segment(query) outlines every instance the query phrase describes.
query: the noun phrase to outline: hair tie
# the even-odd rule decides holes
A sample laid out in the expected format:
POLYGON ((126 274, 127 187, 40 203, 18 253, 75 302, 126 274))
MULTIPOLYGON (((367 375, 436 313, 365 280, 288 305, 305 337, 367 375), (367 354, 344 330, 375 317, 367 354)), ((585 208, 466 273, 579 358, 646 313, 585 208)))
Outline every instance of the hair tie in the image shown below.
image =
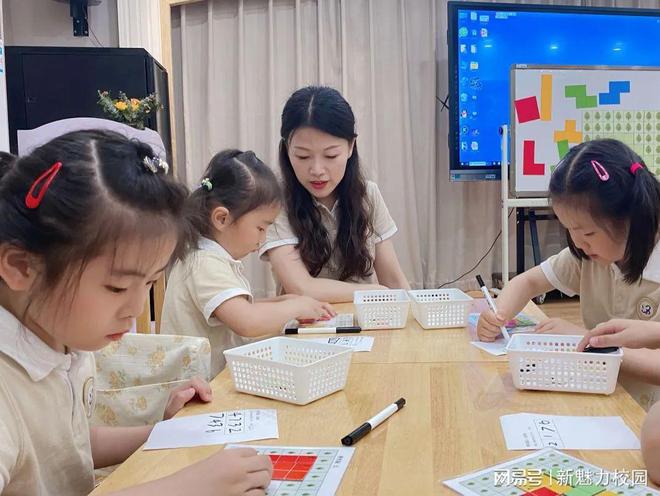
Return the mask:
POLYGON ((159 169, 164 171, 166 175, 169 171, 169 166, 167 162, 156 156, 154 157, 149 157, 145 156, 142 161, 142 163, 147 170, 154 174, 157 174, 159 169))
POLYGON ((591 160, 591 164, 599 179, 604 182, 608 180, 610 176, 606 169, 599 162, 595 160, 591 160))
POLYGON ((248 159, 256 159, 256 157, 255 153, 251 150, 246 150, 248 151, 245 151, 236 156, 237 159, 241 158, 248 159))
POLYGON ((25 200, 25 204, 28 209, 36 209, 40 204, 45 194, 53 180, 60 170, 62 166, 62 162, 56 162, 44 172, 33 182, 26 195, 25 200), (41 185, 39 192, 35 196, 34 191, 41 185))
POLYGON ((637 171, 644 168, 644 167, 641 163, 637 162, 635 162, 631 165, 630 170, 631 174, 634 175, 635 175, 637 171))
POLYGON ((207 177, 206 177, 202 179, 200 183, 200 186, 204 188, 208 191, 211 191, 213 187, 211 180, 207 177))

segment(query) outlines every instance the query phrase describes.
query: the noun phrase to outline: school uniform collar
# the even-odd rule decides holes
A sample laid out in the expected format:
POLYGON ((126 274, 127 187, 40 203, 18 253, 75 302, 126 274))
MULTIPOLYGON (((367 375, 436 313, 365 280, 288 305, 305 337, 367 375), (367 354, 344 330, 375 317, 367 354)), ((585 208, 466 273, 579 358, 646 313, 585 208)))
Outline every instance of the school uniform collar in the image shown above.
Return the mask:
POLYGON ((239 260, 235 260, 228 251, 224 248, 216 241, 202 236, 198 242, 198 248, 202 250, 209 251, 215 253, 224 259, 225 259, 236 264, 240 264, 243 263, 239 260))
POLYGON ((339 201, 337 198, 335 201, 332 207, 333 208, 329 208, 314 197, 312 197, 312 199, 316 207, 326 212, 332 216, 334 217, 336 213, 339 201))
POLYGON ((0 306, 0 352, 10 357, 26 371, 33 381, 38 382, 50 375, 56 369, 61 369, 65 371, 69 371, 73 363, 79 358, 79 354, 75 352, 65 353, 58 352, 50 347, 26 327, 12 314, 0 306))
POLYGON ((654 248, 643 272, 643 279, 651 281, 660 284, 660 241, 658 241, 654 248))

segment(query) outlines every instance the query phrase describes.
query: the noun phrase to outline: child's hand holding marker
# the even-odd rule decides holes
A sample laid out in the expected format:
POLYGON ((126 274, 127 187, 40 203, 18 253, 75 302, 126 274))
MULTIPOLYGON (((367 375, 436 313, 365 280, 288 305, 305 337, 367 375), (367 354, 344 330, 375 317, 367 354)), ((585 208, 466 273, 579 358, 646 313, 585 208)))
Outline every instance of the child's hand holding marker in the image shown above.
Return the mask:
POLYGON ((495 313, 491 310, 485 310, 480 314, 477 326, 477 334, 480 341, 488 342, 492 342, 502 336, 501 327, 505 325, 507 321, 500 315, 495 313))
POLYGON ((643 348, 660 348, 660 323, 655 322, 621 319, 615 319, 600 324, 590 331, 587 332, 582 340, 578 345, 577 351, 583 351, 588 346, 595 348, 618 347, 623 347, 636 349, 643 348))
POLYGON ((500 335, 508 342, 510 338, 505 326, 507 320, 499 313, 495 304, 483 280, 480 275, 476 275, 477 281, 490 309, 490 315, 484 318, 484 324, 481 335, 479 332, 479 326, 482 322, 481 315, 479 320, 477 332, 480 340, 485 341, 493 341, 500 335), (497 323, 497 333, 492 335, 493 328, 491 324, 497 323), (489 322, 485 320, 489 318, 489 322))

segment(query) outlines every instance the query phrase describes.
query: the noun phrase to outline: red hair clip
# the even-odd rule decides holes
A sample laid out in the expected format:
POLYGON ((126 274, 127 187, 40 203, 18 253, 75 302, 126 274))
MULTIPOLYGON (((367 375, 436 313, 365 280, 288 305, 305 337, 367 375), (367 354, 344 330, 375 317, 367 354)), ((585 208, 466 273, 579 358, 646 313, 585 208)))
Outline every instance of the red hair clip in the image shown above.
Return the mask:
POLYGON ((642 169, 644 168, 642 164, 638 162, 635 162, 631 165, 630 170, 631 174, 634 175, 638 171, 636 170, 642 169))
POLYGON ((608 180, 610 176, 606 169, 597 161, 593 160, 592 159, 591 164, 599 179, 604 182, 608 180))
POLYGON ((56 162, 36 179, 32 184, 25 198, 25 204, 28 209, 36 209, 40 204, 51 183, 63 165, 61 162, 56 162), (37 194, 35 196, 35 190, 41 186, 37 194))

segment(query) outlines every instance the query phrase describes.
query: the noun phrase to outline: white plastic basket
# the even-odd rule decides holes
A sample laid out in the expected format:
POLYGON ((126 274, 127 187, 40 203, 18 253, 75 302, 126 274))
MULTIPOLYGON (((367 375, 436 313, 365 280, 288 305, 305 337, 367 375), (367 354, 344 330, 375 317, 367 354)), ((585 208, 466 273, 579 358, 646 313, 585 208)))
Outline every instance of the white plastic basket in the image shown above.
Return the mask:
POLYGON ((507 346, 509 365, 515 387, 521 389, 609 394, 615 391, 618 374, 623 355, 622 351, 606 354, 587 353, 574 351, 583 336, 531 334, 514 334, 507 346))
POLYGON ((358 324, 363 330, 378 329, 394 329, 403 328, 406 324, 410 304, 410 300, 405 290, 366 290, 366 291, 354 291, 354 302, 358 324))
POLYGON ((237 391, 270 398, 296 404, 303 405, 345 388, 352 352, 351 348, 323 343, 282 337, 275 337, 223 351, 237 391))
POLYGON ((435 329, 442 328, 465 327, 470 304, 473 299, 459 289, 452 288, 444 289, 412 290, 408 292, 411 298, 413 314, 415 318, 424 329, 435 329))

